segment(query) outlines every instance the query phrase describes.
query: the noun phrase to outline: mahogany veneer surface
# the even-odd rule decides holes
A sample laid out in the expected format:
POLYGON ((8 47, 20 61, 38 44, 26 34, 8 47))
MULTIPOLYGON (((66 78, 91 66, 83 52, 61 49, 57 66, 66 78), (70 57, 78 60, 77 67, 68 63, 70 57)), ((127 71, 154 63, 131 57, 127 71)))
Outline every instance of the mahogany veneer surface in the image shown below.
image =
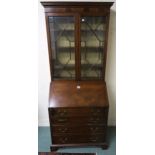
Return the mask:
MULTIPOLYGON (((49 54, 50 70, 51 76, 51 80, 49 96, 49 115, 51 134, 52 145, 51 146, 51 151, 55 151, 62 147, 66 147, 99 146, 105 149, 109 148, 106 142, 106 135, 108 115, 109 105, 106 86, 105 79, 106 58, 107 54, 108 33, 110 10, 110 8, 114 2, 55 2, 41 2, 45 9, 46 24, 47 32, 49 54), (49 20, 50 16, 62 16, 66 17, 70 16, 74 17, 75 21, 75 35, 74 33, 75 39, 75 78, 72 82, 69 78, 63 78, 64 80, 58 77, 54 78, 54 73, 55 55, 53 55, 53 48, 51 42, 51 34, 49 20), (102 76, 96 81, 92 81, 94 80, 93 76, 87 79, 83 79, 81 75, 83 65, 81 65, 81 16, 88 17, 103 16, 105 20, 104 42, 103 49, 102 70, 101 72, 102 76)), ((95 155, 93 154, 87 154, 85 153, 81 154, 71 153, 74 155, 95 155)), ((72 155, 64 153, 60 155, 72 155)), ((50 154, 53 155, 59 155, 57 154, 50 154)))
POLYGON ((49 116, 50 122, 52 143, 51 150, 53 150, 56 148, 68 146, 72 146, 93 145, 97 146, 106 147, 106 133, 108 113, 108 109, 109 105, 108 100, 106 86, 105 82, 99 81, 82 81, 78 82, 74 81, 53 81, 50 86, 49 109, 49 116))
POLYGON ((108 100, 106 86, 105 82, 99 81, 82 81, 78 82, 74 81, 52 81, 51 85, 50 86, 49 103, 49 107, 94 107, 92 106, 97 107, 99 106, 104 107, 108 107, 108 100), (80 87, 79 89, 76 87, 80 87))

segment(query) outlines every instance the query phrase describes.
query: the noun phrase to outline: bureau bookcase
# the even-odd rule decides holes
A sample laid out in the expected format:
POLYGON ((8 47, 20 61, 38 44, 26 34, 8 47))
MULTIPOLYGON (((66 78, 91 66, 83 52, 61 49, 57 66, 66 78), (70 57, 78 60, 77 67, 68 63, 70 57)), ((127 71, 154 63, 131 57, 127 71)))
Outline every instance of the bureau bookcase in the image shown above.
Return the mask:
POLYGON ((105 77, 105 73, 107 49, 108 32, 109 22, 110 8, 114 2, 41 2, 45 9, 45 14, 47 34, 48 41, 49 59, 51 77, 51 81, 49 93, 49 108, 48 106, 50 124, 52 145, 51 146, 51 151, 56 150, 62 147, 67 147, 98 146, 104 149, 108 147, 106 139, 107 131, 107 125, 109 105, 105 77))

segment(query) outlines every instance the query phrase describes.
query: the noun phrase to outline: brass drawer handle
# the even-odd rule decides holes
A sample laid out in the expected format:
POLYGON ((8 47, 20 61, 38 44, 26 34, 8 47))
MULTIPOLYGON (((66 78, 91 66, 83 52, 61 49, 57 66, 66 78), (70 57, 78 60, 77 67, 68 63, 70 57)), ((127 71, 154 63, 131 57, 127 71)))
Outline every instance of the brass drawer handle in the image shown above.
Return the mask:
POLYGON ((68 128, 63 128, 65 129, 62 128, 57 129, 61 132, 65 133, 66 131, 67 133, 68 128))
POLYGON ((67 115, 65 114, 67 113, 61 113, 57 115, 63 116, 67 115))
POLYGON ((68 111, 66 110, 59 110, 56 112, 61 113, 66 113, 68 111))
POLYGON ((98 139, 90 139, 91 142, 97 142, 98 139))
POLYGON ((53 114, 50 116, 56 118, 61 117, 66 117, 67 116, 66 113, 60 113, 56 114, 53 114))
POLYGON ((99 118, 90 118, 90 121, 95 122, 99 121, 101 119, 99 118))
POLYGON ((101 113, 103 111, 100 109, 92 109, 92 111, 91 109, 92 113, 97 114, 97 113, 101 113))
POLYGON ((60 116, 64 116, 68 113, 67 112, 66 110, 61 111, 63 110, 56 110, 58 111, 52 110, 51 111, 51 116, 56 116, 56 117, 60 116))
POLYGON ((58 122, 66 122, 68 120, 66 119, 58 119, 58 122))
POLYGON ((59 140, 63 143, 64 143, 69 139, 66 137, 64 138, 60 138, 59 140))
POLYGON ((91 127, 90 130, 92 131, 96 131, 100 128, 96 127, 91 127))
POLYGON ((58 110, 57 115, 60 116, 65 116, 67 113, 67 111, 65 110, 58 110))
POLYGON ((94 139, 93 141, 93 139, 90 141, 95 142, 98 140, 94 139))

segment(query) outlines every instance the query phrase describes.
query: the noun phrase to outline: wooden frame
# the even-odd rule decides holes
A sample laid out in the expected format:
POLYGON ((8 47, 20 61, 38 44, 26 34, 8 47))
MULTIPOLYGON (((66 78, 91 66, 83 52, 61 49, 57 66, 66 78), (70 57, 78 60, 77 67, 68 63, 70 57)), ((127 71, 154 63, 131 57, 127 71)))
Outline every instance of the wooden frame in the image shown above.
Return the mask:
POLYGON ((105 79, 105 73, 107 52, 108 36, 109 24, 110 8, 113 4, 113 2, 41 2, 45 9, 45 14, 48 44, 48 45, 51 79, 52 82, 50 86, 49 97, 49 105, 48 109, 51 133, 52 144, 51 147, 51 151, 54 151, 62 147, 71 147, 98 146, 106 150, 108 147, 106 140, 106 135, 108 116, 109 107, 109 103, 106 84, 105 79), (48 21, 50 16, 71 16, 75 18, 75 22, 74 24, 75 28, 74 32, 75 44, 75 80, 60 80, 60 81, 53 79, 53 64, 52 57, 51 38, 50 34, 49 21, 48 21), (103 51, 103 67, 102 71, 103 77, 97 80, 92 79, 86 80, 81 79, 81 16, 89 16, 93 17, 98 16, 102 16, 106 17, 106 21, 105 34, 105 41, 103 51), (54 126, 58 127, 63 126, 63 130, 56 129, 54 126), (75 129, 75 125, 77 125, 82 130, 75 129), (67 130, 71 131, 68 135, 67 130), (62 138, 66 137, 68 138, 67 140, 62 138), (90 111, 93 109, 95 112, 90 111), (59 121, 65 121, 60 123, 59 121), (95 137, 96 135, 95 139, 90 139, 95 137), (101 131, 101 126, 103 127, 101 131), (55 131, 51 130, 54 129, 55 131), (79 137, 76 136, 79 135, 79 137))
MULTIPOLYGON (((48 20, 49 22, 48 18, 51 16, 56 17, 62 16, 66 17, 67 16, 74 17, 76 22, 77 15, 74 13, 55 13, 47 12, 49 13, 45 13, 46 21, 47 32, 48 42, 49 59, 50 66, 51 80, 53 80, 53 76, 54 66, 52 59, 52 52, 51 41, 52 39, 50 35, 50 30, 48 20)), ((77 62, 78 62, 77 59, 78 61, 77 54, 78 53, 77 50, 79 49, 75 48, 75 61, 76 59, 75 64, 75 74, 78 67, 77 62)), ((76 28, 77 23, 76 25, 75 23, 75 31, 74 33, 75 37, 75 43, 78 43, 78 40, 76 40, 77 39, 76 35, 77 37, 77 29, 79 28, 76 28)), ((76 76, 77 78, 77 75, 76 76)))
POLYGON ((48 42, 49 60, 50 66, 51 80, 55 80, 51 77, 53 77, 53 72, 54 68, 53 67, 52 56, 51 39, 48 21, 48 17, 53 16, 73 16, 75 19, 75 80, 77 81, 81 81, 81 61, 80 42, 81 35, 80 28, 81 24, 80 23, 80 18, 83 16, 105 16, 107 19, 106 23, 105 42, 103 54, 104 55, 103 66, 103 79, 96 79, 105 81, 105 74, 106 62, 107 52, 108 34, 109 20, 110 6, 114 3, 112 2, 67 2, 41 2, 42 4, 45 8, 46 23, 47 33, 48 42))

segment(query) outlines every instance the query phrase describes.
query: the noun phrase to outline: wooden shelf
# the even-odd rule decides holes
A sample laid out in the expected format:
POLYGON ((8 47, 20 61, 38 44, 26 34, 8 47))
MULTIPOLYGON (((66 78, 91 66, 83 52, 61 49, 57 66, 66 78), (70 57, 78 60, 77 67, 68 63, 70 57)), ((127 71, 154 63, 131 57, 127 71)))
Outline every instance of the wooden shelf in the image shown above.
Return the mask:
MULTIPOLYGON (((80 47, 80 51, 82 52, 86 52, 83 50, 87 49, 88 54, 90 52, 103 52, 104 48, 103 50, 103 47, 80 47)), ((57 50, 60 52, 69 52, 67 53, 71 52, 75 52, 75 47, 57 47, 57 50)))
POLYGON ((75 65, 72 64, 68 64, 67 66, 65 63, 63 66, 62 65, 56 65, 54 67, 55 70, 63 70, 63 69, 69 69, 69 70, 72 70, 75 69, 75 65), (66 65, 66 66, 65 66, 66 65))
MULTIPOLYGON (((81 64, 81 68, 82 70, 90 68, 98 69, 102 69, 103 67, 103 65, 101 64, 81 64)), ((56 70, 60 70, 67 69, 71 70, 75 69, 75 65, 71 64, 69 64, 65 66, 65 63, 64 66, 60 65, 55 65, 54 68, 56 70)))
POLYGON ((103 67, 103 65, 101 64, 81 64, 81 68, 82 70, 90 68, 97 69, 102 69, 103 67))
MULTIPOLYGON (((68 29, 62 30, 64 29, 56 30, 51 28, 51 32, 53 33, 54 32, 60 32, 64 31, 65 32, 66 31, 68 33, 75 33, 75 30, 73 29, 68 29)), ((83 29, 81 29, 81 33, 88 32, 89 34, 90 30, 85 29, 87 30, 83 29)), ((105 32, 104 28, 103 30, 94 30, 92 31, 99 32, 102 34, 104 32, 105 32)))

